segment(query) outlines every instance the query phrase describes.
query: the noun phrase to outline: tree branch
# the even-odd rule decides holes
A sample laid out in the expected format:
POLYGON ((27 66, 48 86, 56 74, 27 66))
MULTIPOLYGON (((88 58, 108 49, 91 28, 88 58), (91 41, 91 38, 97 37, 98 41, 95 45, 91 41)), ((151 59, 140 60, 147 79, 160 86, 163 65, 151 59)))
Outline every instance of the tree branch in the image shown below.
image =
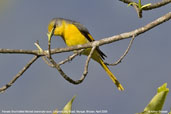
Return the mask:
POLYGON ((150 10, 161 7, 170 3, 171 3, 171 0, 162 0, 162 1, 152 4, 151 5, 144 8, 142 9, 145 10, 150 10))
MULTIPOLYGON (((7 84, 1 88, 0 87, 0 92, 2 92, 6 90, 8 88, 24 73, 32 64, 33 63, 41 56, 48 56, 51 63, 55 65, 55 67, 65 79, 74 84, 78 84, 82 82, 85 78, 87 74, 88 70, 88 64, 92 55, 92 54, 96 47, 100 46, 114 42, 121 40, 127 39, 133 36, 135 36, 135 37, 157 26, 171 19, 171 12, 168 13, 161 17, 148 24, 143 27, 137 29, 130 32, 123 33, 121 34, 106 38, 97 41, 91 42, 83 45, 71 46, 73 47, 60 48, 52 49, 48 48, 48 50, 41 50, 40 52, 40 49, 36 50, 27 50, 17 49, 19 50, 11 49, 0 49, 0 53, 7 54, 28 54, 35 55, 23 69, 7 84), (56 64, 56 62, 52 59, 51 55, 54 54, 58 53, 67 52, 75 50, 85 49, 86 48, 92 48, 92 49, 88 57, 87 58, 82 77, 78 80, 75 81, 68 77, 63 71, 60 67, 61 64, 56 64)), ((66 60, 67 61, 70 59, 66 60)))
POLYGON ((26 64, 27 65, 22 68, 24 69, 21 69, 15 77, 7 84, 0 88, 0 93, 2 92, 6 92, 4 91, 13 85, 13 82, 14 84, 16 80, 20 77, 21 77, 24 72, 38 59, 38 56, 35 56, 26 64))
POLYGON ((85 49, 80 49, 82 50, 79 50, 70 56, 66 59, 58 63, 59 65, 66 64, 64 63, 68 62, 72 60, 77 56, 81 54, 84 50, 85 49))
POLYGON ((110 37, 102 39, 97 42, 99 42, 99 46, 114 42, 130 38, 131 37, 134 35, 135 35, 135 37, 145 32, 150 30, 155 27, 163 23, 164 22, 165 22, 171 19, 171 12, 168 13, 161 17, 148 24, 143 27, 141 27, 137 29, 130 32, 123 33, 119 35, 117 35, 110 37))
MULTIPOLYGON (((168 13, 161 17, 146 25, 137 29, 133 30, 134 31, 124 33, 110 37, 104 38, 100 40, 96 41, 93 41, 98 43, 98 46, 100 46, 110 43, 115 42, 121 40, 127 39, 133 36, 133 35, 137 35, 135 37, 145 32, 150 30, 155 27, 165 22, 170 20, 171 18, 171 12, 168 13)), ((40 56, 46 56, 48 54, 48 50, 43 50, 45 51, 41 52, 38 50, 26 50, 18 49, 20 50, 10 49, 0 49, 0 53, 7 54, 11 53, 12 54, 30 54, 40 56)), ((55 54, 64 52, 68 52, 70 51, 83 49, 92 47, 92 43, 94 42, 91 42, 83 45, 79 45, 70 47, 60 48, 51 49, 51 53, 52 55, 55 54)))
POLYGON ((0 53, 5 54, 28 54, 41 56, 47 54, 45 52, 39 53, 39 50, 31 50, 17 49, 1 49, 0 47, 0 53))
POLYGON ((122 56, 115 62, 111 64, 107 63, 105 63, 106 65, 113 66, 118 65, 120 62, 121 64, 121 62, 128 53, 132 45, 135 38, 135 34, 133 37, 132 35, 132 38, 128 46, 128 47, 122 56))

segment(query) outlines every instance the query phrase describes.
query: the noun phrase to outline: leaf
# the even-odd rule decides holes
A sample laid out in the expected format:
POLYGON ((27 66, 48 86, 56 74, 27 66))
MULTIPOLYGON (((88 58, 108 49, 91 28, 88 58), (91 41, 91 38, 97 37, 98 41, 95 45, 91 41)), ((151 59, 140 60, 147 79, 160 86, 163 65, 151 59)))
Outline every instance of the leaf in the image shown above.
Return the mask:
POLYGON ((142 6, 141 1, 142 0, 139 0, 138 5, 138 6, 140 10, 142 6))
POLYGON ((171 110, 170 112, 167 114, 171 114, 171 110))
POLYGON ((153 110, 158 111, 162 110, 163 105, 165 101, 167 95, 169 91, 169 88, 167 88, 167 83, 165 83, 160 87, 158 88, 157 93, 150 102, 144 110, 144 111, 153 110))
POLYGON ((163 91, 169 91, 169 88, 167 88, 167 83, 164 83, 163 85, 158 88, 157 93, 159 93, 163 91))
POLYGON ((52 114, 57 114, 58 110, 59 109, 55 109, 52 114))
POLYGON ((166 97, 169 91, 169 88, 167 88, 167 83, 165 83, 157 89, 157 93, 156 94, 152 99, 149 104, 145 107, 144 112, 138 114, 150 114, 148 113, 153 114, 160 114, 160 113, 162 110, 166 97))
POLYGON ((144 5, 140 8, 142 9, 146 7, 151 5, 151 3, 149 3, 144 5))
POLYGON ((72 104, 75 98, 75 95, 65 106, 62 111, 62 114, 71 114, 72 106, 72 104))

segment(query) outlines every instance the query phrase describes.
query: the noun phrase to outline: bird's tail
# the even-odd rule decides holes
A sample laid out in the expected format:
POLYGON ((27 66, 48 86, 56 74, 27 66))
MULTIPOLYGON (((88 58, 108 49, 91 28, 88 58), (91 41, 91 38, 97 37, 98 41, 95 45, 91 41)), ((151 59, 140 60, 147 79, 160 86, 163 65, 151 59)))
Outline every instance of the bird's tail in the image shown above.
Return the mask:
POLYGON ((119 89, 117 90, 123 91, 125 89, 123 87, 114 75, 105 64, 101 58, 99 62, 108 75, 117 87, 119 89))

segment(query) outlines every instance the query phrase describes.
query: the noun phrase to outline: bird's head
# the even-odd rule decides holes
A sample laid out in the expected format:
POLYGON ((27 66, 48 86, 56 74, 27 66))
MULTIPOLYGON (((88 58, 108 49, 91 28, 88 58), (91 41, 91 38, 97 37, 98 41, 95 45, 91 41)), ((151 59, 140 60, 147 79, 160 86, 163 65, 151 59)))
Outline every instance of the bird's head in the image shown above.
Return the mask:
POLYGON ((56 36, 62 36, 63 34, 65 22, 62 18, 55 18, 51 20, 48 26, 48 33, 51 33, 52 35, 53 37, 53 35, 56 36))

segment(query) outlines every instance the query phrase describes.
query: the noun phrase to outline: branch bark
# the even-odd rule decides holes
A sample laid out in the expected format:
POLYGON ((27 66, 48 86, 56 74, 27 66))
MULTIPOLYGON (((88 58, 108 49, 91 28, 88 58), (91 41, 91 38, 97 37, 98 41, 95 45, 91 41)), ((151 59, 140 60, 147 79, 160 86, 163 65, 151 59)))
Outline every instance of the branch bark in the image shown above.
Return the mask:
POLYGON ((113 66, 117 65, 122 62, 122 61, 124 58, 128 53, 132 45, 135 38, 135 36, 132 36, 132 38, 128 46, 128 47, 122 56, 115 62, 110 64, 111 63, 105 63, 106 65, 113 66))
POLYGON ((161 7, 170 3, 171 3, 171 0, 163 0, 160 2, 158 2, 144 8, 142 9, 145 10, 150 10, 161 7))

